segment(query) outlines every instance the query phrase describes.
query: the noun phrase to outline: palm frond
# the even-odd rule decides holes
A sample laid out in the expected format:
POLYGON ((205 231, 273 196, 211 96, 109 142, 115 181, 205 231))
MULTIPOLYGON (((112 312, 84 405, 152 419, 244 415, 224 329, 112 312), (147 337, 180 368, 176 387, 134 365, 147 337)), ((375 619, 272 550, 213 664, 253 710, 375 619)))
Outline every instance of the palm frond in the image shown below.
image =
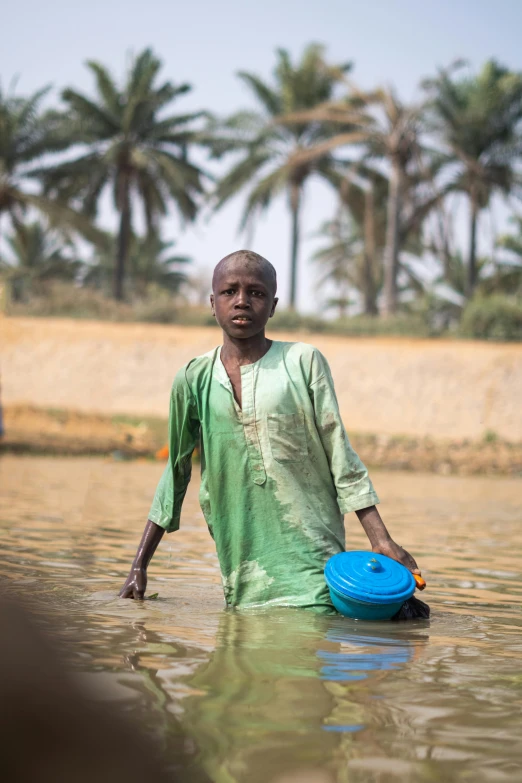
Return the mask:
POLYGON ((87 65, 95 76, 97 89, 99 96, 102 100, 111 115, 116 118, 120 115, 121 107, 121 97, 114 81, 110 73, 107 68, 98 62, 90 60, 87 65))
POLYGON ((21 101, 17 115, 17 123, 21 128, 25 128, 29 126, 33 126, 38 121, 41 103, 44 98, 49 92, 51 88, 50 84, 45 86, 37 91, 27 99, 21 101))
POLYGON ((81 121, 85 138, 98 139, 110 138, 118 128, 117 118, 108 113, 105 107, 98 104, 79 93, 69 88, 62 91, 62 98, 81 121))
POLYGON ((96 245, 103 245, 106 240, 106 236, 104 232, 94 226, 89 218, 77 212, 66 205, 57 201, 38 195, 23 193, 20 200, 33 207, 46 216, 49 222, 52 227, 60 227, 64 226, 77 233, 96 245))
POLYGON ((150 91, 154 79, 161 67, 161 61, 154 54, 151 48, 147 48, 134 58, 129 74, 126 86, 126 91, 127 95, 131 100, 142 98, 146 93, 150 91))
POLYGON ((201 180, 201 173, 199 169, 191 164, 164 151, 150 150, 147 155, 155 164, 164 186, 177 206, 184 219, 191 220, 195 218, 198 206, 197 201, 198 196, 202 195, 204 190, 201 180))
POLYGON ((252 153, 248 155, 240 161, 219 181, 214 194, 214 204, 216 210, 220 208, 231 198, 243 189, 245 185, 254 181, 256 176, 270 160, 271 156, 266 150, 261 150, 255 149, 252 153))
POLYGON ((275 116, 281 112, 281 101, 277 92, 272 89, 259 77, 254 74, 244 71, 240 71, 237 75, 251 90, 264 108, 268 115, 275 116))
POLYGON ((288 166, 283 166, 273 171, 263 178, 250 190, 240 222, 240 230, 244 230, 253 217, 255 213, 267 209, 273 199, 286 189, 288 182, 288 166))

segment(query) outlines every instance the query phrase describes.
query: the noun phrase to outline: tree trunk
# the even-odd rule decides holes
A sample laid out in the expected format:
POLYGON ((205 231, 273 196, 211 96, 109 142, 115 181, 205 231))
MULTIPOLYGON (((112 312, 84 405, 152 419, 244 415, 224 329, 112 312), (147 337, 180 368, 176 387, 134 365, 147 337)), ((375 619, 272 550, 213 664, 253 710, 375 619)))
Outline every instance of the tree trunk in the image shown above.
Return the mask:
POLYGON ((299 246, 299 222, 300 200, 300 190, 298 185, 292 185, 290 192, 290 205, 292 217, 291 257, 290 291, 289 304, 290 310, 296 310, 297 278, 298 250, 299 246))
POLYGON ((128 265, 128 259, 131 234, 131 211, 129 186, 129 182, 127 176, 123 174, 121 183, 120 206, 120 226, 117 247, 117 254, 114 274, 113 295, 116 300, 122 301, 124 297, 124 281, 126 269, 128 265))
POLYGON ((401 202, 401 173, 400 166, 397 161, 393 161, 389 185, 385 247, 384 254, 384 314, 388 316, 393 315, 397 308, 397 283, 399 255, 399 226, 401 202))
POLYGON ((477 222, 478 214, 478 206, 475 197, 471 194, 471 201, 470 205, 471 209, 470 236, 470 245, 468 265, 466 287, 466 296, 469 300, 473 295, 477 280, 476 257, 477 222))
POLYGON ((451 283, 451 261, 450 234, 448 219, 445 210, 441 204, 436 211, 436 217, 438 222, 438 226, 440 241, 440 252, 442 256, 443 266, 443 280, 447 283, 451 283))
POLYGON ((375 237, 374 214, 374 199, 373 188, 371 185, 364 193, 364 254, 363 287, 364 314, 374 316, 378 314, 376 299, 375 268, 375 237))

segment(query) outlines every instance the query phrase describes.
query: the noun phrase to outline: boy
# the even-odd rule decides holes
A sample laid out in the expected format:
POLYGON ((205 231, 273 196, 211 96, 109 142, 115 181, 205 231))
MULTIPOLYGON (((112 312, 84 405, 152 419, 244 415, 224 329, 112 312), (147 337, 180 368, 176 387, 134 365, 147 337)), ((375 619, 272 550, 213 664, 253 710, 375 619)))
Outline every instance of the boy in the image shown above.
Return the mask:
POLYGON ((164 533, 178 530, 182 503, 190 479, 192 452, 201 436, 201 507, 216 545, 227 606, 252 607, 262 605, 305 607, 329 611, 332 607, 322 571, 328 558, 345 549, 343 514, 355 511, 375 552, 388 555, 419 574, 414 559, 391 539, 374 504, 379 503, 366 469, 350 446, 340 415, 329 367, 323 355, 309 344, 268 341, 264 330, 277 305, 275 268, 264 258, 250 251, 238 251, 222 259, 215 268, 212 284, 211 309, 223 331, 223 346, 191 361, 178 372, 172 387, 169 424, 170 458, 157 489, 138 551, 120 597, 143 599, 147 581, 147 567, 164 533))

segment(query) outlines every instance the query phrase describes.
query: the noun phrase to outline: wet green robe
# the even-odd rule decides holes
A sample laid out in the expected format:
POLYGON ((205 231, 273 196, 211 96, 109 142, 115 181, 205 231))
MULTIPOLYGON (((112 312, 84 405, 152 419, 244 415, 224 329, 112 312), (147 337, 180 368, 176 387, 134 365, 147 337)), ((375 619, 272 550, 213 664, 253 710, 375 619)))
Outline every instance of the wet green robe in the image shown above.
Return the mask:
POLYGON ((226 604, 245 607, 267 605, 331 608, 323 573, 327 558, 345 549, 343 514, 377 504, 378 500, 365 467, 351 447, 341 419, 329 366, 319 350, 307 344, 274 341, 265 356, 255 363, 241 367, 242 408, 235 402, 231 384, 220 358, 220 347, 193 360, 178 372, 172 388, 169 426, 170 458, 159 484, 148 518, 169 532, 179 529, 181 508, 191 473, 191 455, 201 435, 201 506, 216 546, 222 574, 226 604))

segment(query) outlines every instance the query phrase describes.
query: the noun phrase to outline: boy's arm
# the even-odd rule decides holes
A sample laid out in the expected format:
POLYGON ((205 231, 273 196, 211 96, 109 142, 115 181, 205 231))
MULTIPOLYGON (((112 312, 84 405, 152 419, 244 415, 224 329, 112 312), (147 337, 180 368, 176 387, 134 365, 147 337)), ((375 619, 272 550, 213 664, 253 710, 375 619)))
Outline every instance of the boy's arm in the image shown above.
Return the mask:
POLYGON ((404 549, 399 545, 393 541, 376 507, 372 506, 368 508, 357 510, 356 513, 361 524, 369 540, 372 547, 372 551, 389 557, 400 562, 414 573, 421 574, 413 557, 404 549))
POLYGON ((379 501, 369 477, 367 469, 351 446, 340 414, 332 377, 326 359, 316 350, 312 365, 309 389, 312 402, 314 407, 316 426, 326 454, 337 493, 340 511, 345 514, 354 510, 369 539, 373 551, 386 555, 400 562, 411 570, 420 573, 412 556, 392 540, 375 506, 379 501))
POLYGON ((147 584, 147 567, 161 540, 165 532, 163 528, 148 520, 129 574, 119 595, 120 598, 143 599, 147 584))
POLYGON ((165 532, 172 532, 179 528, 181 508, 191 476, 192 454, 198 440, 200 427, 195 400, 188 385, 185 368, 179 372, 174 381, 171 394, 169 420, 169 459, 156 490, 146 526, 129 574, 125 583, 119 594, 122 598, 143 598, 147 582, 147 568, 165 532))

